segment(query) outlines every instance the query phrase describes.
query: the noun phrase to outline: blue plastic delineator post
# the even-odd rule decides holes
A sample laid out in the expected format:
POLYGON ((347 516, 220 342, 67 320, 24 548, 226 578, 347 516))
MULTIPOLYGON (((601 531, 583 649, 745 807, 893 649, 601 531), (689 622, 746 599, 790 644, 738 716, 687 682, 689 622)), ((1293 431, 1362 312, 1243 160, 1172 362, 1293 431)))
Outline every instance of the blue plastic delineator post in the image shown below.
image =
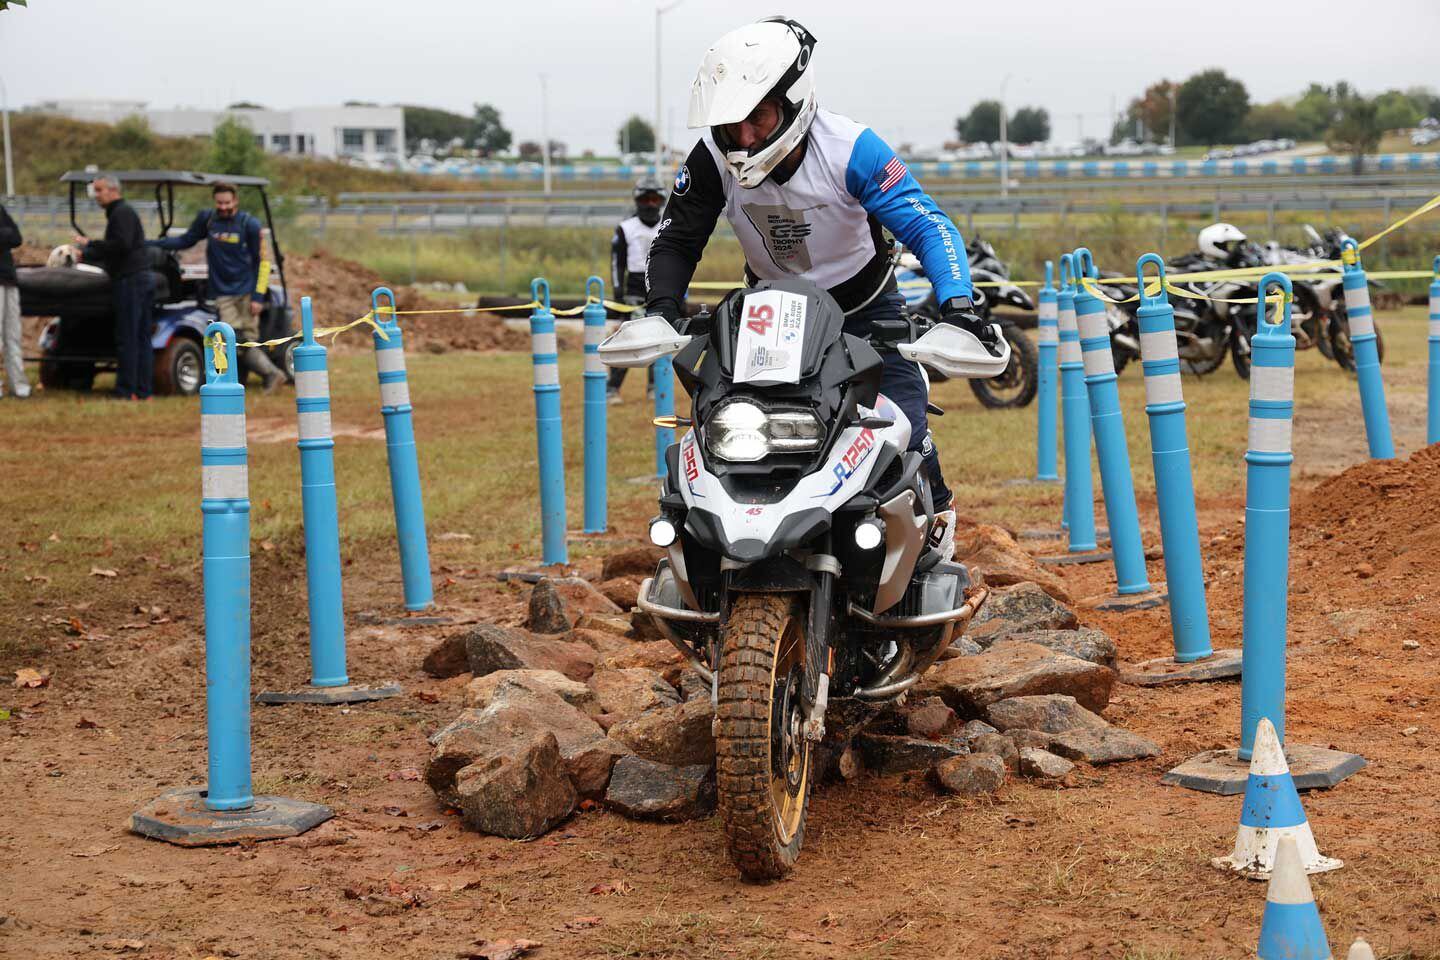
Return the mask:
POLYGON ((350 682, 347 675, 337 497, 333 456, 334 447, 326 348, 314 341, 311 297, 301 298, 302 343, 294 349, 295 383, 302 485, 302 503, 305 540, 312 686, 341 686, 350 682))
POLYGON ((1039 292, 1037 329, 1039 360, 1038 368, 1036 480, 1059 481, 1057 442, 1058 431, 1057 389, 1058 315, 1057 292, 1053 285, 1054 267, 1052 261, 1045 261, 1045 282, 1039 292))
MULTIPOLYGON (((675 413, 674 378, 672 357, 667 355, 654 361, 654 419, 673 417, 675 413)), ((655 430, 656 476, 663 480, 667 474, 666 452, 675 441, 673 428, 656 425, 655 430)))
POLYGON ((206 382, 200 389, 202 466, 203 572, 205 624, 208 779, 205 807, 217 811, 245 809, 253 805, 250 730, 250 518, 244 389, 237 376, 236 336, 230 324, 215 321, 206 328, 206 382), (216 362, 217 334, 222 338, 226 369, 221 373, 216 362))
POLYGON ((1395 454, 1382 377, 1367 278, 1360 259, 1358 246, 1352 238, 1346 238, 1342 244, 1342 260, 1344 264, 1343 285, 1350 336, 1370 456, 1376 459, 1392 459, 1395 454))
POLYGON ((548 283, 543 277, 532 280, 532 297, 537 303, 530 317, 532 344, 537 445, 542 523, 542 562, 547 565, 568 563, 566 535, 566 507, 561 400, 555 320, 550 307, 550 293, 548 283))
POLYGON ((1436 255, 1432 265, 1434 278, 1429 288, 1428 374, 1427 387, 1427 426, 1426 445, 1440 442, 1440 255, 1436 255))
POLYGON ((1059 333, 1059 364, 1065 459, 1063 524, 1067 531, 1069 552, 1076 553, 1096 550, 1096 539, 1090 453, 1091 439, 1088 396, 1084 376, 1082 354, 1074 306, 1075 294, 1073 260, 1069 253, 1060 258, 1060 287, 1057 293, 1057 321, 1059 333))
POLYGON ((583 311, 584 331, 584 528, 584 533, 604 533, 607 528, 607 373, 598 353, 598 347, 605 337, 606 324, 605 291, 604 280, 592 275, 586 282, 587 303, 583 311))
POLYGON ((1295 342, 1291 332, 1292 281, 1282 273, 1267 273, 1260 284, 1257 329, 1252 344, 1247 462, 1243 599, 1243 650, 1240 760, 1250 760, 1259 719, 1268 717, 1282 746, 1285 738, 1285 685, 1289 571, 1290 509, 1295 342), (1273 286, 1282 290, 1283 301, 1273 321, 1268 317, 1264 299, 1273 286))
POLYGON ((433 605, 433 595, 423 503, 402 334, 395 317, 395 299, 388 287, 378 287, 372 293, 372 309, 378 329, 373 338, 375 349, 382 412, 386 434, 387 453, 401 564, 405 607, 410 610, 423 610, 433 605))
POLYGON ((1155 480, 1176 662, 1184 663, 1204 659, 1212 654, 1192 473, 1173 308, 1164 289, 1164 262, 1157 254, 1147 254, 1138 259, 1135 273, 1140 283, 1141 303, 1137 311, 1155 480), (1145 285, 1145 264, 1154 264, 1159 271, 1160 289, 1155 297, 1147 295, 1145 285))
POLYGON ((1143 593, 1152 589, 1147 578, 1125 430, 1122 417, 1105 305, 1080 282, 1086 276, 1098 276, 1089 249, 1081 247, 1073 253, 1073 267, 1077 280, 1075 310, 1085 373, 1085 382, 1117 579, 1117 592, 1122 595, 1143 593))

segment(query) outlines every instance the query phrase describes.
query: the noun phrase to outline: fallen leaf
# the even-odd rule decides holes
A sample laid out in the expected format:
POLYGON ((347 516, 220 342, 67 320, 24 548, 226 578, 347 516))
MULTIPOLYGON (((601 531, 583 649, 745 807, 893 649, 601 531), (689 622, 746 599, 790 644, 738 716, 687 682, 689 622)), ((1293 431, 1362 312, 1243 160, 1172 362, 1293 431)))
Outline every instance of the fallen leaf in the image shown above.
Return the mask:
POLYGON ((94 721, 82 716, 76 725, 76 729, 99 729, 100 725, 94 721))
POLYGON ((12 685, 17 688, 38 688, 48 686, 50 676, 32 668, 21 668, 16 671, 16 678, 12 685))
POLYGON ((408 817, 408 811, 402 807, 391 805, 382 807, 382 811, 386 814, 393 817, 408 817))
POLYGON ((516 960, 532 950, 542 946, 541 942, 523 939, 515 940, 480 940, 475 942, 475 946, 456 955, 464 960, 516 960))
POLYGON ((60 542, 60 538, 58 535, 58 533, 52 532, 47 539, 50 542, 60 542))
POLYGON ((51 577, 40 575, 28 575, 24 577, 26 583, 38 583, 42 585, 48 585, 51 581, 51 577))
POLYGON ((89 575, 107 578, 114 578, 118 576, 117 571, 113 569, 96 567, 92 567, 89 575))
POLYGON ((589 890, 589 894, 602 896, 617 895, 625 895, 632 891, 633 887, 629 882, 622 878, 614 881, 595 884, 589 890))
POLYGON ((89 630, 78 617, 74 617, 65 622, 67 632, 75 636, 83 636, 89 630))
POLYGON ((269 540, 262 540, 260 543, 260 548, 264 551, 268 552, 275 550, 275 544, 269 540))
POLYGON ((387 780, 394 781, 418 781, 422 778, 419 770, 415 768, 406 768, 398 771, 394 771, 387 775, 387 780))
POLYGON ((82 858, 87 858, 99 856, 118 849, 118 844, 110 845, 97 845, 89 847, 81 851, 72 852, 71 856, 82 858))
POLYGON ((573 932, 599 926, 602 922, 602 918, 597 916, 586 916, 582 917, 577 917, 564 923, 563 929, 568 932, 573 932))
POLYGON ((129 939, 112 939, 104 941, 101 945, 104 949, 117 952, 136 951, 144 949, 146 945, 144 941, 129 939))

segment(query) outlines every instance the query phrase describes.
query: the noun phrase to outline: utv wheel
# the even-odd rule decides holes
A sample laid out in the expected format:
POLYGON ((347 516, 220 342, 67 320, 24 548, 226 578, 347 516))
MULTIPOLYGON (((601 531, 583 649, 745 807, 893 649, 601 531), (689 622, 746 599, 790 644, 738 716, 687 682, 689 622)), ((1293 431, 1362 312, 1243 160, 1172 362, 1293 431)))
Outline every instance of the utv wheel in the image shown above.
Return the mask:
POLYGON ((196 394, 204 381, 204 361, 200 345, 194 341, 183 337, 175 337, 156 358, 153 376, 156 390, 158 394, 188 396, 196 394))
POLYGON ((775 880, 790 872, 799 854, 803 839, 812 772, 812 749, 802 732, 806 711, 801 701, 806 652, 803 615, 789 594, 744 594, 736 600, 724 629, 722 658, 718 680, 717 786, 719 812, 724 825, 729 855, 745 879, 753 881, 775 880))
POLYGON ((971 390, 984 407, 994 409, 1024 407, 1033 401, 1038 388, 1038 351, 1028 336, 1011 323, 1003 323, 1000 328, 1011 349, 1011 359, 1005 371, 995 378, 969 380, 971 390))

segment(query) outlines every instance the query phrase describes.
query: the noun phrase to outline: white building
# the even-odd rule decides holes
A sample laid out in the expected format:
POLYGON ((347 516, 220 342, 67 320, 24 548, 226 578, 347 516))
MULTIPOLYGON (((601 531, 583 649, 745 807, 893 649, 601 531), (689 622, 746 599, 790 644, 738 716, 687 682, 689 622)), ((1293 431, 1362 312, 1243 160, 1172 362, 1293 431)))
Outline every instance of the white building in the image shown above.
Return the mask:
POLYGON ((399 107, 359 106, 305 107, 282 110, 247 108, 216 110, 181 108, 165 110, 149 109, 144 101, 104 100, 57 100, 42 102, 32 109, 92 122, 114 123, 132 114, 144 117, 154 133, 167 136, 210 136, 219 120, 229 115, 238 118, 253 130, 257 140, 268 152, 329 158, 350 158, 378 164, 398 163, 404 144, 403 108, 399 107))

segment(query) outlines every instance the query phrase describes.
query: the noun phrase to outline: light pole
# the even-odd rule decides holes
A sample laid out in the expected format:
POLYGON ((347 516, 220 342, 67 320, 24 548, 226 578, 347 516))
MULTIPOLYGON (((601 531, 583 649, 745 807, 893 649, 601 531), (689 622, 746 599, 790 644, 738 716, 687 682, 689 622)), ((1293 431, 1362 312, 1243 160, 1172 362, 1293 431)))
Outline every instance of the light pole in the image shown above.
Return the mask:
POLYGON ((1176 147, 1176 100, 1177 86, 1172 82, 1169 86, 1170 116, 1169 146, 1173 149, 1176 147))
POLYGON ((5 196, 14 197, 14 188, 8 102, 8 93, 2 78, 0 80, 0 127, 3 127, 3 145, 5 176, 5 196))
POLYGON ((662 177, 662 68, 662 16, 680 5, 685 0, 673 0, 667 4, 657 4, 655 14, 655 102, 654 125, 654 152, 655 174, 657 178, 662 177))
POLYGON ((551 172, 550 141, 548 129, 548 98, 547 75, 542 73, 539 77, 541 86, 542 110, 542 147, 543 169, 543 192, 548 196, 551 192, 551 172))
POLYGON ((1001 146, 1001 154, 999 163, 1000 183, 1000 193, 1002 198, 1007 197, 1009 184, 1008 171, 1008 134, 1006 92, 1006 87, 1012 75, 1007 73, 1002 80, 1000 87, 1000 104, 999 127, 1001 146))

